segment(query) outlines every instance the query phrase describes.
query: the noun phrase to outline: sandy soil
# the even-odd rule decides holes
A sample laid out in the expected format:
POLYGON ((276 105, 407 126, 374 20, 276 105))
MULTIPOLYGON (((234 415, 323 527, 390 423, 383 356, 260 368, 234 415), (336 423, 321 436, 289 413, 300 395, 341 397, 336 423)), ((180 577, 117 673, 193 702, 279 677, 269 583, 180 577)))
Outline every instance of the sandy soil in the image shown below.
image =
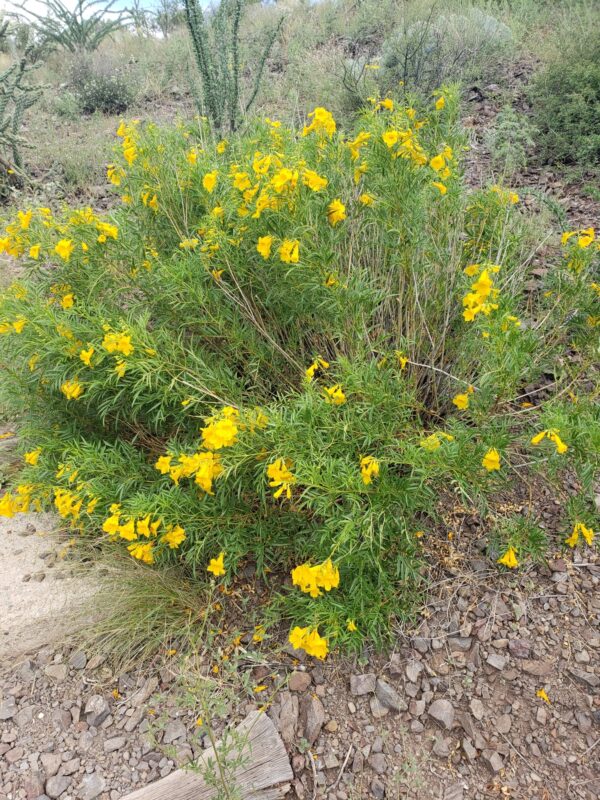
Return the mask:
POLYGON ((66 542, 60 542, 55 532, 56 520, 52 514, 18 514, 12 519, 0 518, 0 552, 3 558, 0 573, 0 663, 7 661, 15 662, 21 657, 49 644, 58 644, 70 632, 85 623, 85 608, 94 589, 94 583, 89 574, 77 574, 63 563, 61 556, 66 542))

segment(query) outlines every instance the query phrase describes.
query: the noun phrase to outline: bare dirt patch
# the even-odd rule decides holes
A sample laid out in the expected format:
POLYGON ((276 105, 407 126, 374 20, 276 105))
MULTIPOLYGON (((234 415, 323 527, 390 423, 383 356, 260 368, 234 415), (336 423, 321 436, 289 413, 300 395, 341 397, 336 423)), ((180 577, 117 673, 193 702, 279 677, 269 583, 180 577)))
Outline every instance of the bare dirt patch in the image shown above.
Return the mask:
POLYGON ((0 551, 3 555, 3 564, 0 573, 0 662, 15 661, 24 655, 47 645, 59 643, 68 634, 86 622, 85 611, 96 585, 88 570, 85 575, 76 573, 64 560, 66 541, 60 541, 55 532, 57 521, 53 515, 45 513, 18 514, 13 519, 0 519, 0 551))

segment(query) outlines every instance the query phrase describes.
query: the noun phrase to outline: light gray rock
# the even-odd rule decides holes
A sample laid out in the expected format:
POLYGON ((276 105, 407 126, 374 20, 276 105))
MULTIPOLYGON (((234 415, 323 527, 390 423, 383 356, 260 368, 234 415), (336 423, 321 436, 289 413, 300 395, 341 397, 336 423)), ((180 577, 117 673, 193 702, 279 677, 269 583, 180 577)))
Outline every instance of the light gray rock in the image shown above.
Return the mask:
POLYGON ((483 717, 485 713, 485 708, 481 700, 477 698, 473 698, 470 702, 470 709, 472 714, 474 718, 480 721, 483 717))
POLYGON ((482 759, 490 771, 495 774, 499 772, 504 766, 503 760, 498 752, 486 749, 482 753, 482 759))
POLYGON ((60 753, 42 753, 40 757, 40 762, 43 768, 46 777, 52 777, 57 773, 62 763, 62 758, 60 753))
POLYGON ((14 717, 17 712, 17 708, 16 703, 14 696, 10 696, 0 704, 0 721, 5 721, 14 717))
POLYGON ((87 701, 84 710, 87 722, 90 726, 99 727, 102 723, 110 714, 110 706, 107 700, 101 695, 92 695, 87 701))
POLYGON ((48 664, 44 669, 44 674, 48 677, 57 682, 61 682, 65 680, 68 674, 68 668, 66 664, 48 664))
POLYGON ((45 790, 46 794, 51 800, 55 800, 61 796, 69 787, 72 783, 72 779, 63 775, 57 775, 49 778, 46 782, 45 790))
POLYGON ((84 776, 78 791, 78 797, 82 800, 94 800, 105 790, 106 784, 105 780, 96 772, 84 776))
POLYGON ((486 663, 493 668, 500 671, 504 669, 508 660, 502 655, 495 653, 491 653, 486 660, 486 663))
POLYGON ((385 774, 387 767, 387 762, 386 758, 383 753, 374 753, 369 756, 368 761, 369 766, 371 767, 376 774, 381 775, 385 774))
POLYGON ((350 693, 355 696, 360 696, 375 692, 377 679, 375 673, 366 673, 368 674, 356 675, 351 675, 350 680, 350 693))
POLYGON ((383 706, 388 709, 397 712, 408 710, 408 704, 401 698, 399 694, 392 686, 382 679, 377 679, 375 692, 376 697, 383 706))
POLYGON ((406 666, 405 672, 407 677, 410 682, 415 684, 417 683, 424 668, 422 663, 416 660, 410 660, 406 666))
POLYGON ((80 670, 84 669, 87 663, 87 657, 84 651, 79 650, 72 653, 69 659, 69 665, 76 670, 80 670))
POLYGON ((318 737, 325 720, 325 713, 324 708, 321 702, 318 698, 309 695, 304 697, 301 702, 300 711, 300 716, 304 737, 310 744, 314 743, 318 737))
POLYGON ((174 720, 166 725, 163 739, 163 743, 170 744, 180 739, 184 740, 187 735, 187 730, 184 724, 179 720, 174 720))
POLYGON ((103 745, 103 748, 106 753, 111 753, 119 750, 123 748, 127 740, 123 737, 113 737, 106 740, 103 745))
POLYGON ((296 728, 298 721, 299 713, 298 700, 297 696, 293 695, 288 691, 282 691, 279 696, 281 706, 280 710, 278 723, 279 731, 283 740, 286 744, 290 744, 294 741, 296 728))
POLYGON ((434 701, 429 707, 428 712, 429 716, 431 717, 448 730, 452 728, 454 722, 455 712, 452 703, 448 700, 443 698, 434 701))

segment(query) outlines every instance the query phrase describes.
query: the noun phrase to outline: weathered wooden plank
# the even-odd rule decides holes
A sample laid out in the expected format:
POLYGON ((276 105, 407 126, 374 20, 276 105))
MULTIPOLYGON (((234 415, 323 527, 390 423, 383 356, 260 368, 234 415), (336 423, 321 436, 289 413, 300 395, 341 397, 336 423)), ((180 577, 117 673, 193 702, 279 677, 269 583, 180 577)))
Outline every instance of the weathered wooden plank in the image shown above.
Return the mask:
MULTIPOLYGON (((242 757, 244 761, 228 777, 241 800, 278 800, 289 787, 281 785, 294 778, 283 742, 273 724, 266 714, 259 712, 251 712, 236 729, 240 740, 240 750, 228 756, 228 761, 242 757)), ((203 766, 212 760, 215 765, 215 749, 209 748, 196 763, 198 770, 181 769, 158 781, 128 795, 122 800, 210 800, 217 795, 218 789, 207 784, 203 777, 203 766)))

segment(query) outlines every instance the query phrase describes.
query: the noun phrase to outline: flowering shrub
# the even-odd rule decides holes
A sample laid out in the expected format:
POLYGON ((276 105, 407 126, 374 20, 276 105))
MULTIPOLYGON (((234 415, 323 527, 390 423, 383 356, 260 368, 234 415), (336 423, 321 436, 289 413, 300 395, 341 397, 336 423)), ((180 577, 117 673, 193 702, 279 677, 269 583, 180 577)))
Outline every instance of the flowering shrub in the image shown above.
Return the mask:
MULTIPOLYGON (((121 198, 120 208, 104 218, 87 208, 55 215, 47 208, 23 209, 7 225, 0 249, 21 260, 29 277, 6 290, 0 308, 0 353, 5 373, 3 401, 22 413, 25 465, 18 485, 0 501, 2 515, 53 504, 67 525, 126 550, 146 564, 182 562, 198 576, 230 582, 247 561, 278 592, 277 609, 291 624, 291 643, 321 658, 333 644, 358 645, 365 636, 381 639, 404 608, 418 579, 423 542, 441 519, 437 498, 449 489, 467 506, 484 509, 487 498, 539 466, 548 477, 570 465, 583 482, 579 505, 569 507, 564 526, 578 524, 579 544, 594 539, 589 499, 600 432, 594 405, 580 389, 596 356, 592 334, 598 324, 598 285, 591 280, 598 250, 594 230, 566 232, 543 285, 530 292, 528 265, 542 238, 536 223, 520 211, 517 194, 500 186, 470 193, 463 184, 460 163, 466 140, 457 121, 458 94, 448 87, 424 107, 375 99, 352 131, 341 132, 325 108, 316 108, 299 134, 267 119, 236 139, 214 143, 203 125, 166 128, 122 122, 108 178, 121 198), (542 395, 535 382, 550 373, 554 380, 542 395)), ((523 526, 507 525, 493 556, 509 569, 538 551, 523 526)))

